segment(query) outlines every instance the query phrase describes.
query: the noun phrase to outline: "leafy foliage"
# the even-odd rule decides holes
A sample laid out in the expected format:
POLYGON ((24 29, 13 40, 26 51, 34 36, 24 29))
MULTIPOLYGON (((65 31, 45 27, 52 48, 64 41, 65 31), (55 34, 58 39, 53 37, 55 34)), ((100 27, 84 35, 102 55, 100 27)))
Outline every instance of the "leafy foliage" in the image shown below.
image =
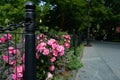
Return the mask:
POLYGON ((68 69, 73 70, 80 69, 78 68, 82 67, 82 63, 81 65, 80 61, 78 61, 77 57, 75 55, 71 55, 71 57, 70 61, 67 65, 68 69), (74 65, 73 66, 73 64, 74 64, 74 65))
MULTIPOLYGON (((61 0, 63 1, 57 0, 49 0, 51 1, 45 0, 32 0, 37 6, 36 11, 37 17, 37 23, 45 26, 49 26, 49 29, 58 27, 58 31, 60 29, 65 31, 69 31, 70 32, 74 28, 78 31, 82 30, 82 31, 88 26, 88 22, 92 23, 91 24, 91 27, 96 28, 98 24, 100 25, 101 29, 106 29, 114 27, 118 24, 120 20, 119 21, 120 13, 119 7, 120 1, 118 0, 92 0, 89 2, 88 2, 84 0, 61 0), (89 16, 88 14, 89 8, 90 10, 89 16), (41 23, 38 21, 42 20, 42 22, 41 23)), ((3 25, 14 22, 16 22, 20 21, 24 19, 24 4, 29 0, 1 0, 0 7, 0 12, 1 10, 0 17, 0 24, 3 25)))

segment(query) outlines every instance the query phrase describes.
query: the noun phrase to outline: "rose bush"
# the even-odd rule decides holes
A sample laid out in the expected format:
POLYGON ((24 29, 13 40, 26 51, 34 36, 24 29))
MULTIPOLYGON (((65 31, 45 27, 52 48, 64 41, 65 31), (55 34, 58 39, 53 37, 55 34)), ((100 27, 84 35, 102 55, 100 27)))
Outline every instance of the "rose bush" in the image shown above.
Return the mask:
MULTIPOLYGON (((43 34, 39 34, 36 38, 37 38, 36 53, 37 67, 36 65, 37 73, 37 80, 45 80, 43 79, 49 80, 47 79, 52 79, 55 73, 58 68, 59 65, 55 62, 61 59, 60 58, 64 56, 65 52, 65 50, 70 48, 70 36, 68 35, 63 35, 60 40, 58 38, 61 38, 57 36, 57 38, 56 36, 57 40, 52 38, 48 38, 50 37, 43 34)), ((1 55, 0 56, 1 57, 0 60, 1 60, 0 67, 1 73, 0 71, 1 75, 2 73, 6 76, 1 76, 0 75, 1 79, 10 80, 23 80, 23 73, 25 69, 24 66, 25 54, 21 53, 21 51, 14 46, 14 42, 12 40, 12 35, 10 34, 5 34, 1 36, 0 41, 1 46, 0 47, 3 48, 3 47, 6 49, 0 50, 1 55), (8 43, 9 43, 9 45, 5 45, 8 43)))
POLYGON ((57 67, 56 61, 60 59, 57 59, 61 57, 65 54, 65 49, 71 48, 70 47, 70 36, 68 35, 63 35, 61 38, 63 39, 59 40, 57 39, 59 38, 57 35, 57 38, 56 36, 57 40, 52 38, 50 38, 43 34, 41 34, 37 36, 37 44, 38 44, 36 48, 36 55, 38 55, 38 60, 39 58, 38 62, 38 66, 39 65, 42 67, 38 67, 38 73, 37 75, 39 79, 45 79, 46 77, 46 80, 50 78, 49 77, 48 75, 39 75, 42 74, 48 74, 48 73, 52 75, 52 77, 54 73, 55 75, 55 70, 56 72, 58 65, 57 67), (67 44, 69 45, 66 45, 67 44))
POLYGON ((10 34, 3 34, 0 38, 0 49, 1 47, 0 54, 1 52, 0 57, 1 57, 0 60, 1 61, 0 66, 1 70, 0 68, 0 78, 6 80, 22 80, 23 76, 23 72, 24 68, 22 67, 24 67, 22 61, 22 55, 20 51, 19 49, 18 51, 18 49, 14 47, 14 44, 12 40, 12 35, 10 34))

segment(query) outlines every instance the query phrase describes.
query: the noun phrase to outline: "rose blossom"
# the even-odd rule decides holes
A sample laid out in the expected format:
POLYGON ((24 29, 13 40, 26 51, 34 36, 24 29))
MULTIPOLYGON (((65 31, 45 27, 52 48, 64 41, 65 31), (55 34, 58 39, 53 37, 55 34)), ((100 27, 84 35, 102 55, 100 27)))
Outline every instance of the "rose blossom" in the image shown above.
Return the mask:
POLYGON ((56 49, 58 45, 58 43, 56 42, 52 44, 52 49, 56 49))
POLYGON ((13 60, 9 60, 9 63, 8 60, 8 56, 4 55, 2 57, 4 61, 10 64, 11 65, 12 65, 17 61, 13 60))
POLYGON ((14 47, 10 46, 8 49, 8 53, 11 54, 13 53, 14 49, 14 47))
POLYGON ((46 43, 43 42, 39 44, 43 47, 46 47, 46 43))
POLYGON ((64 51, 63 51, 58 54, 61 56, 65 55, 64 54, 64 51))
POLYGON ((43 55, 48 55, 49 53, 49 49, 45 48, 43 51, 43 55))
POLYGON ((36 59, 39 59, 39 56, 37 52, 36 55, 36 59))
POLYGON ((55 67, 54 65, 50 66, 49 69, 50 71, 54 71, 55 67))
POLYGON ((58 51, 57 50, 53 50, 52 53, 53 56, 57 57, 58 55, 58 51))
POLYGON ((41 45, 42 44, 38 44, 36 48, 37 52, 40 52, 38 51, 42 52, 43 48, 41 45))
POLYGON ((21 58, 22 61, 25 62, 25 53, 24 53, 21 58))
POLYGON ((16 73, 12 74, 12 80, 22 80, 23 74, 24 73, 16 73))
POLYGON ((22 80, 23 76, 23 73, 24 65, 18 65, 20 66, 17 66, 13 69, 15 70, 13 75, 12 73, 12 79, 15 80, 22 80))
POLYGON ((18 49, 14 49, 13 52, 13 54, 20 54, 20 51, 18 49))
POLYGON ((4 34, 3 36, 7 38, 5 39, 11 40, 12 39, 12 35, 10 34, 4 34))
POLYGON ((16 74, 12 74, 12 78, 13 80, 17 80, 17 75, 16 74))
POLYGON ((71 39, 70 36, 70 35, 64 35, 61 37, 69 40, 71 39))
POLYGON ((3 60, 7 62, 8 60, 8 56, 4 55, 2 56, 3 60))
POLYGON ((52 75, 49 71, 47 74, 47 76, 46 80, 52 79, 53 77, 53 73, 52 75))
POLYGON ((36 48, 36 50, 42 52, 45 47, 46 47, 46 43, 42 42, 43 43, 38 44, 36 48))
POLYGON ((45 34, 40 34, 39 37, 43 37, 44 35, 45 34))
POLYGON ((0 38, 0 43, 2 43, 1 39, 0 38))
POLYGON ((56 57, 52 57, 50 60, 50 62, 54 62, 56 59, 56 57))
POLYGON ((41 37, 37 36, 37 40, 41 39, 39 38, 41 37))
POLYGON ((17 66, 17 72, 20 73, 21 72, 22 74, 23 70, 23 66, 17 66))
POLYGON ((64 51, 64 47, 60 45, 58 45, 57 50, 59 52, 63 52, 64 51))
POLYGON ((68 43, 64 43, 64 45, 68 50, 70 48, 70 44, 68 43))
POLYGON ((4 43, 7 39, 5 37, 1 37, 1 42, 4 43))
POLYGON ((47 41, 49 42, 47 44, 50 46, 55 42, 57 41, 55 39, 51 39, 47 41))
POLYGON ((11 65, 15 64, 16 61, 14 60, 10 60, 12 61, 9 61, 10 66, 11 65))
POLYGON ((17 73, 18 78, 20 78, 20 80, 21 80, 22 76, 23 78, 23 73, 19 72, 20 73, 17 73))

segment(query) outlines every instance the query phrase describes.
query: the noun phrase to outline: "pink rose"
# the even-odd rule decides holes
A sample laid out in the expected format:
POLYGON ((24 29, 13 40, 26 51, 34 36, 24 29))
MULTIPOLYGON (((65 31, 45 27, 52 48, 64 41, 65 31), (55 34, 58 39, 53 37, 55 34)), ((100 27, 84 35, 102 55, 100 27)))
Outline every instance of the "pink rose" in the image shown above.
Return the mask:
POLYGON ((53 56, 57 57, 58 55, 58 51, 57 50, 53 50, 52 55, 53 53, 53 56))
POLYGON ((56 59, 56 57, 52 57, 50 60, 50 62, 54 62, 56 59))
POLYGON ((38 44, 36 48, 36 50, 42 52, 45 47, 46 47, 46 43, 42 42, 43 43, 38 44))
POLYGON ((24 62, 25 62, 25 52, 22 56, 21 60, 24 62))
POLYGON ((12 74, 12 80, 22 80, 23 74, 24 73, 16 73, 12 74))
POLYGON ((8 64, 12 65, 16 63, 16 61, 14 60, 12 60, 8 62, 10 63, 8 64))
POLYGON ((50 66, 49 70, 52 71, 54 71, 55 67, 53 64, 52 66, 50 66))
POLYGON ((11 34, 7 34, 8 40, 11 40, 12 39, 12 35, 11 34))
POLYGON ((19 72, 18 74, 17 72, 17 76, 19 79, 18 80, 20 79, 21 80, 20 78, 24 77, 23 76, 23 73, 19 72))
POLYGON ((36 48, 37 52, 40 52, 38 51, 42 52, 43 48, 39 43, 36 48))
POLYGON ((20 54, 20 51, 18 49, 14 49, 13 52, 13 54, 20 54))
POLYGON ((23 66, 19 65, 21 66, 17 66, 17 73, 22 73, 23 71, 23 66))
POLYGON ((47 44, 50 46, 55 42, 57 41, 55 39, 51 39, 47 41, 49 42, 47 44))
POLYGON ((49 49, 45 48, 43 51, 43 55, 48 55, 49 53, 49 49))
POLYGON ((13 53, 14 47, 10 46, 8 49, 8 53, 11 54, 13 53))
POLYGON ((17 75, 16 74, 12 74, 12 78, 13 80, 17 80, 17 75))
POLYGON ((66 35, 66 38, 70 40, 71 39, 70 35, 66 35))
POLYGON ((4 55, 2 57, 5 62, 9 61, 8 60, 8 56, 4 55))
POLYGON ((37 36, 37 40, 41 39, 39 38, 41 37, 37 36))
POLYGON ((4 34, 3 36, 7 38, 5 39, 11 40, 12 39, 12 35, 10 34, 4 34))
POLYGON ((68 43, 70 43, 70 40, 67 40, 68 43))
POLYGON ((36 48, 38 51, 39 48, 46 47, 46 43, 42 42, 43 43, 38 44, 36 48))
POLYGON ((59 52, 63 52, 64 51, 64 47, 59 45, 57 48, 58 53, 59 52))
POLYGON ((68 50, 70 48, 70 44, 68 43, 64 43, 64 45, 68 50))
POLYGON ((58 43, 53 43, 52 46, 53 49, 56 49, 58 45, 58 43))
POLYGON ((64 51, 63 51, 58 54, 61 56, 65 55, 64 54, 64 51))
POLYGON ((3 44, 6 40, 6 38, 5 37, 1 37, 1 41, 3 44))
POLYGON ((46 43, 43 42, 39 44, 43 47, 46 47, 46 43))
POLYGON ((62 38, 64 38, 70 40, 71 39, 70 35, 63 35, 62 38))
POLYGON ((0 43, 2 43, 1 38, 0 39, 0 43))
POLYGON ((44 35, 45 34, 40 34, 39 37, 43 37, 44 35))
POLYGON ((39 56, 37 52, 36 55, 36 59, 39 59, 39 56))

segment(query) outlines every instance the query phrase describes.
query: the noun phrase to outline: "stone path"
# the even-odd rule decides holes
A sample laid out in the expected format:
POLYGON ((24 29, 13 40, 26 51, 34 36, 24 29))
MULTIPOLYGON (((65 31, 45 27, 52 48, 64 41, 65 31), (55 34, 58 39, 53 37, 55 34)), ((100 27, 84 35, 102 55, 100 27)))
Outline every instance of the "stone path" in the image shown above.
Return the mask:
POLYGON ((101 42, 94 42, 93 44, 92 42, 92 47, 85 47, 84 50, 83 55, 82 62, 84 66, 85 67, 83 67, 80 69, 79 69, 77 74, 75 80, 120 80, 120 44, 115 43, 101 42))

